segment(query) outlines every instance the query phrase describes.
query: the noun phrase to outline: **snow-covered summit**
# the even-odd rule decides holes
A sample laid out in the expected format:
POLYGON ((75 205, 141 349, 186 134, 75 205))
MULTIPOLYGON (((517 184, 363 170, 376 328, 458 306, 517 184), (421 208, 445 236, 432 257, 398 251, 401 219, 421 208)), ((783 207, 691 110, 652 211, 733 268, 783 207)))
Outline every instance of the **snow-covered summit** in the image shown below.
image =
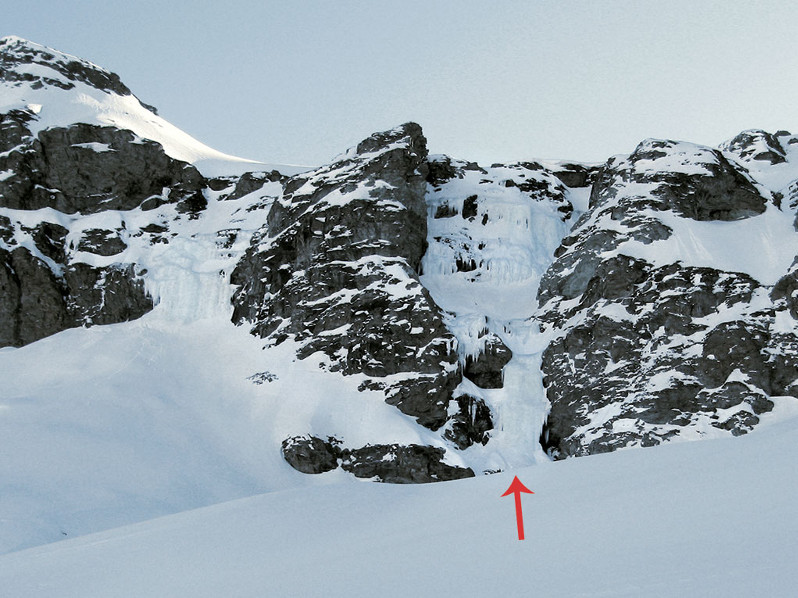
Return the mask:
MULTIPOLYGON (((213 149, 195 139, 159 116, 153 107, 141 102, 120 79, 117 75, 90 62, 14 36, 0 37, 0 114, 18 111, 28 115, 27 128, 33 137, 47 128, 68 127, 78 123, 129 130, 141 138, 158 142, 170 157, 195 165, 207 176, 268 169, 272 166, 226 154, 213 149)), ((277 170, 289 170, 291 174, 302 168, 281 169, 277 170)))
POLYGON ((758 182, 769 190, 782 196, 790 194, 798 178, 798 136, 782 130, 772 134, 760 129, 750 129, 719 145, 720 150, 743 166, 758 182))
POLYGON ((798 143, 798 139, 792 136, 786 131, 782 131, 772 134, 760 129, 750 129, 741 132, 733 138, 720 144, 720 149, 737 155, 740 160, 747 163, 754 161, 767 161, 771 166, 786 161, 785 143, 798 143))
MULTIPOLYGON (((16 36, 7 36, 0 39, 0 80, 16 87, 28 86, 34 89, 40 89, 44 87, 54 87, 66 90, 75 88, 77 83, 83 83, 100 90, 121 95, 133 95, 121 81, 118 75, 88 61, 35 43, 16 36)), ((154 108, 147 106, 151 111, 155 112, 154 108)))

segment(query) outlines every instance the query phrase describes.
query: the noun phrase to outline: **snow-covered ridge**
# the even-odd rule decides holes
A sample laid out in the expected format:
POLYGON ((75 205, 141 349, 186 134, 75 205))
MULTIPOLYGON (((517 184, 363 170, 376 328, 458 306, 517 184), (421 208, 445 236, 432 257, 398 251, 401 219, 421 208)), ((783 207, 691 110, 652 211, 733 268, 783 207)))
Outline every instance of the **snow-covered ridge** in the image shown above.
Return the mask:
MULTIPOLYGON (((766 285, 772 285, 785 274, 798 252, 798 239, 793 224, 795 212, 778 199, 784 186, 798 178, 798 160, 781 160, 771 164, 769 159, 751 157, 762 156, 766 135, 763 131, 747 131, 720 146, 723 151, 689 142, 651 139, 643 140, 631 155, 614 157, 608 163, 615 177, 610 188, 605 190, 606 203, 597 206, 572 234, 594 230, 611 231, 620 243, 614 250, 619 254, 642 259, 659 266, 675 263, 696 267, 709 267, 724 271, 744 273, 766 285), (733 173, 739 180, 723 190, 728 195, 747 186, 751 200, 739 215, 718 219, 709 217, 711 209, 733 211, 733 206, 712 206, 693 218, 680 207, 700 205, 707 193, 692 181, 707 181, 707 190, 724 173, 733 173), (685 185, 686 200, 672 204, 658 198, 671 196, 671 189, 685 185), (652 222, 670 232, 651 235, 652 222), (633 212, 635 218, 621 218, 625 214, 633 212)), ((785 145, 792 153, 782 152, 783 156, 797 155, 793 145, 785 145)), ((785 132, 780 138, 795 139, 785 132)))
POLYGON ((798 179, 798 136, 782 130, 772 134, 759 129, 750 129, 742 132, 733 138, 721 144, 719 148, 724 154, 735 160, 755 179, 757 183, 771 192, 783 196, 789 196, 790 190, 798 179))
POLYGON ((193 164, 206 176, 238 174, 248 171, 277 169, 286 174, 294 174, 308 169, 301 166, 266 164, 226 154, 209 147, 157 115, 153 108, 144 104, 120 81, 118 76, 90 62, 14 36, 0 38, 0 114, 15 110, 28 112, 33 118, 27 126, 34 137, 41 130, 52 127, 67 127, 76 123, 115 127, 132 131, 138 136, 161 144, 168 156, 193 164))
MULTIPOLYGON (((131 95, 131 91, 123 84, 117 75, 97 65, 85 60, 15 36, 0 37, 0 77, 5 83, 16 86, 29 86, 35 89, 47 86, 54 86, 65 90, 74 88, 78 81, 104 91, 121 95, 131 95)), ((151 111, 155 112, 154 108, 147 106, 151 111)))

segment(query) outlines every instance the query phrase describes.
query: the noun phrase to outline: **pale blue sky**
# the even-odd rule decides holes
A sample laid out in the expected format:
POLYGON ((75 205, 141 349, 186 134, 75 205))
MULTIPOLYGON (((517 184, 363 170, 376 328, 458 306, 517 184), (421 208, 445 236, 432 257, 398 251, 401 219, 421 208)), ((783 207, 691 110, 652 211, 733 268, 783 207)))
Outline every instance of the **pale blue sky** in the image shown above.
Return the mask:
POLYGON ((266 161, 320 164, 372 132, 414 119, 424 127, 431 151, 483 162, 552 158, 604 161, 611 154, 629 152, 644 137, 667 137, 714 145, 746 128, 798 130, 798 51, 794 48, 798 5, 788 1, 566 1, 363 1, 162 1, 78 0, 67 2, 28 0, 4 8, 0 35, 14 34, 90 60, 116 72, 143 101, 157 106, 161 115, 207 144, 226 152, 266 161))

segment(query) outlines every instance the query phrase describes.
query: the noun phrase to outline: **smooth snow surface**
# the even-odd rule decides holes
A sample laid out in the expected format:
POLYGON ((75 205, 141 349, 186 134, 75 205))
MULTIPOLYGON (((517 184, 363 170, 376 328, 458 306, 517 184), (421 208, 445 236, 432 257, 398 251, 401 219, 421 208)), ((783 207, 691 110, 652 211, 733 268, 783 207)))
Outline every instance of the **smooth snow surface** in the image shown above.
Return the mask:
POLYGON ((622 254, 642 259, 656 266, 661 266, 678 262, 685 266, 708 267, 730 272, 743 272, 764 285, 773 285, 786 274, 798 253, 798 236, 793 225, 795 215, 788 210, 782 210, 769 204, 765 212, 759 215, 736 221, 698 221, 680 217, 671 212, 647 212, 649 216, 657 218, 673 231, 671 238, 646 244, 633 240, 626 241, 618 246, 617 251, 622 254))
POLYGON ((773 416, 746 437, 670 445, 539 464, 515 472, 428 485, 339 484, 273 493, 231 502, 0 557, 0 585, 6 598, 238 597, 287 596, 317 597, 418 596, 714 597, 793 596, 797 585, 798 518, 791 516, 798 487, 798 407, 794 398, 779 399, 780 422, 773 416), (518 542, 512 497, 500 498, 515 474, 536 494, 523 496, 526 541, 518 542))

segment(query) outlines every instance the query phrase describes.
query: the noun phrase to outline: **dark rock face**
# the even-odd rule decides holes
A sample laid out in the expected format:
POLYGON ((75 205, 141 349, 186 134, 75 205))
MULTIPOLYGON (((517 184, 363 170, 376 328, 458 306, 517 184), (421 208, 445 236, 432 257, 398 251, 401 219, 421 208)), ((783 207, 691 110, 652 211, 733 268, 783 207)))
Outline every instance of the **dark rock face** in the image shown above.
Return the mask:
POLYGON ((616 273, 629 283, 625 288, 592 292, 598 287, 606 288, 600 274, 592 279, 580 305, 560 317, 579 314, 583 321, 548 346, 542 360, 552 407, 546 426, 544 445, 555 458, 603 452, 626 446, 649 446, 689 431, 688 427, 712 426, 729 430, 736 435, 747 432, 759 421, 757 416, 773 408, 768 395, 797 394, 792 384, 797 374, 798 358, 794 352, 795 339, 772 332, 774 312, 759 313, 748 308, 754 294, 763 292, 759 284, 745 275, 674 265, 658 268, 637 261, 616 261, 600 266, 611 280, 616 273), (740 319, 712 325, 711 320, 728 311, 742 311, 740 319), (635 276, 627 277, 629 270, 617 264, 634 267, 635 276))
POLYGON ((152 298, 146 293, 143 282, 137 274, 134 264, 116 264, 112 266, 99 268, 80 263, 76 263, 69 266, 65 273, 67 310, 73 320, 75 326, 84 326, 110 324, 137 319, 154 308, 152 298))
POLYGON ((78 244, 78 250, 92 253, 104 256, 110 256, 118 254, 125 250, 127 246, 120 236, 121 230, 116 230, 112 231, 101 229, 88 229, 83 234, 78 244))
MULTIPOLYGON (((451 417, 452 393, 463 377, 458 366, 456 342, 443 324, 439 310, 417 277, 426 242, 426 143, 419 126, 411 123, 391 131, 375 134, 333 164, 287 181, 282 198, 272 205, 266 226, 259 232, 233 274, 232 281, 239 286, 233 298, 235 323, 248 323, 253 333, 276 345, 291 339, 300 359, 322 354, 328 370, 346 375, 367 375, 360 389, 382 391, 385 401, 431 430, 439 430, 451 417)), ((439 461, 437 450, 396 448, 398 458, 417 464, 424 459, 439 461)), ((353 461, 351 467, 357 476, 389 475, 372 463, 369 473, 353 461)), ((317 444, 305 447, 310 452, 317 444)))
POLYGON ((36 247, 42 254, 51 260, 59 263, 64 261, 66 257, 65 250, 65 240, 68 230, 60 225, 49 222, 41 222, 30 232, 36 247))
MULTIPOLYGON (((0 155, 0 168, 12 172, 0 182, 0 206, 21 211, 52 208, 66 214, 99 212, 108 209, 131 209, 155 193, 164 193, 165 184, 174 184, 164 201, 182 198, 187 189, 199 184, 203 179, 193 168, 165 156, 160 146, 151 142, 135 143, 131 132, 85 125, 43 131, 37 140, 27 135, 24 114, 4 115, 0 132, 0 145, 13 148, 0 155), (95 143, 109 149, 97 152, 95 143), (162 166, 166 172, 156 172, 162 166)), ((137 318, 152 309, 152 302, 132 264, 115 264, 99 267, 73 261, 66 246, 67 229, 56 222, 43 221, 31 229, 4 215, 0 225, 4 248, 0 246, 0 346, 21 346, 70 327, 119 322, 137 318)), ((126 247, 119 230, 90 229, 85 232, 75 249, 104 256, 119 255, 126 247)))
POLYGON ((784 309, 788 310, 792 318, 798 320, 798 259, 792 265, 790 269, 774 286, 771 292, 771 297, 777 305, 784 309))
POLYGON ((307 474, 318 474, 336 469, 339 465, 338 460, 341 455, 341 450, 332 437, 326 441, 316 437, 310 435, 287 438, 282 443, 282 456, 294 469, 307 474))
POLYGON ((489 437, 488 432, 494 428, 491 413, 483 399, 465 394, 457 397, 458 409, 457 413, 453 419, 450 428, 446 430, 444 436, 455 444, 459 449, 463 450, 476 443, 487 444, 489 437))
POLYGON ((368 387, 384 389, 386 400, 434 431, 445 423, 452 390, 460 380, 453 339, 441 322, 437 307, 419 282, 416 271, 424 250, 427 211, 423 200, 426 147, 419 125, 409 124, 398 129, 376 135, 360 144, 356 151, 330 166, 288 181, 283 198, 274 204, 264 227, 233 274, 233 282, 240 286, 234 297, 234 322, 250 322, 253 333, 277 343, 290 337, 299 344, 297 351, 301 359, 320 351, 329 359, 329 369, 348 375, 362 373, 375 379, 368 387), (405 373, 414 374, 394 383, 389 377, 405 373))
POLYGON ((22 248, 18 248, 11 251, 0 249, 0 346, 21 346, 67 328, 68 317, 62 289, 50 268, 40 260, 33 257, 30 252, 22 248))
POLYGON ((489 333, 483 339, 483 350, 475 357, 467 356, 463 375, 481 388, 494 389, 503 387, 503 369, 512 357, 512 353, 500 339, 495 334, 489 333))
POLYGON ((331 437, 326 441, 316 437, 307 435, 287 439, 283 442, 282 451, 284 458, 292 467, 304 473, 322 473, 339 467, 359 478, 367 478, 389 483, 425 483, 473 477, 475 473, 470 469, 450 465, 443 462, 444 450, 440 448, 418 445, 369 445, 356 449, 341 448, 340 442, 331 437))
POLYGON ((187 202, 187 210, 204 201, 202 197, 204 179, 194 167, 170 158, 158 143, 135 138, 133 133, 115 128, 78 124, 65 128, 45 129, 35 138, 24 134, 18 119, 8 117, 14 125, 6 128, 9 138, 3 145, 8 146, 17 141, 11 150, 0 155, 0 170, 12 171, 13 175, 0 181, 0 206, 14 209, 33 210, 49 207, 68 214, 79 212, 84 214, 107 210, 129 210, 141 206, 150 208, 165 203, 187 202))
POLYGON ((369 445, 342 455, 341 468, 360 478, 372 478, 378 481, 390 483, 425 483, 474 477, 474 472, 470 469, 450 465, 443 462, 444 449, 430 446, 414 445, 403 446, 393 444, 389 445, 369 445))
POLYGON ((551 171, 560 181, 568 187, 577 188, 589 187, 593 185, 600 171, 600 167, 596 166, 587 166, 582 164, 562 163, 551 171))
POLYGON ((759 422, 759 415, 774 408, 770 396, 798 395, 795 384, 798 374, 798 337, 780 329, 775 322, 792 309, 794 278, 788 273, 772 291, 746 274, 674 263, 659 266, 623 253, 623 248, 669 242, 674 232, 658 215, 697 220, 727 220, 754 216, 765 210, 767 204, 744 170, 738 170, 716 151, 690 145, 647 140, 626 160, 610 160, 593 186, 590 211, 584 215, 557 251, 558 258, 540 282, 541 324, 554 338, 543 354, 542 367, 551 408, 540 442, 554 458, 600 453, 628 446, 650 446, 676 437, 697 438, 713 428, 744 434, 759 422))
POLYGON ((115 323, 135 319, 152 309, 152 300, 145 292, 143 282, 138 278, 132 265, 120 265, 98 268, 79 263, 68 266, 60 277, 41 259, 34 256, 26 249, 19 247, 10 252, 0 248, 0 346, 22 346, 69 328, 86 325, 115 323))
POLYGON ((284 182, 288 179, 277 171, 274 170, 270 172, 253 172, 245 173, 232 181, 234 184, 233 191, 223 197, 226 200, 233 200, 238 199, 262 188, 268 182, 284 182))

